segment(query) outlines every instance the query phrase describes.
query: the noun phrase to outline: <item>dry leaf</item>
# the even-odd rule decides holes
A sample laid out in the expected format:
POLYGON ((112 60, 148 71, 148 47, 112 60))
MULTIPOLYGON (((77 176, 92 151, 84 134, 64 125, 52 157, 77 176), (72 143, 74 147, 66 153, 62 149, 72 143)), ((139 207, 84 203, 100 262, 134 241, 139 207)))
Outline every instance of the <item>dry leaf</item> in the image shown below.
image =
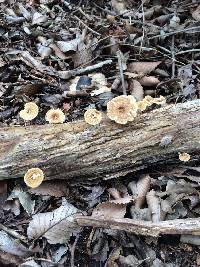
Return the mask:
POLYGON ((161 220, 161 216, 160 201, 158 196, 156 196, 156 194, 154 190, 151 190, 151 191, 147 193, 146 198, 149 209, 151 211, 152 217, 152 222, 159 222, 161 220))
POLYGON ((39 25, 43 23, 47 22, 48 18, 48 17, 38 12, 35 12, 33 15, 32 21, 32 25, 39 25))
POLYGON ((77 209, 77 208, 70 204, 63 200, 63 204, 58 208, 51 212, 41 213, 34 215, 32 221, 30 221, 27 231, 27 234, 29 239, 33 239, 38 238, 43 236, 47 238, 47 240, 50 244, 65 243, 68 241, 71 235, 80 232, 80 227, 76 224, 75 220, 74 215, 81 212, 77 209))
POLYGON ((195 20, 200 21, 200 4, 192 14, 192 16, 195 20))
POLYGON ((151 86, 149 87, 154 86, 155 86, 159 83, 160 83, 159 79, 153 76, 146 76, 142 77, 142 78, 138 80, 141 85, 146 86, 151 86))
POLYGON ((60 50, 65 53, 65 52, 72 51, 77 51, 78 47, 79 43, 80 45, 81 39, 82 38, 78 38, 68 41, 57 41, 57 45, 60 50))
POLYGON ((62 181, 45 181, 37 188, 30 188, 28 191, 33 194, 37 195, 50 196, 58 197, 67 196, 69 192, 69 187, 68 187, 66 182, 62 181))
POLYGON ((131 202, 135 201, 135 198, 131 196, 128 196, 120 198, 113 200, 108 201, 111 203, 122 204, 127 204, 131 202))
POLYGON ((141 74, 141 73, 145 75, 146 74, 148 74, 155 70, 157 66, 162 62, 160 61, 156 61, 158 62, 134 62, 129 64, 128 68, 128 72, 132 72, 136 73, 141 74))
POLYGON ((5 232, 2 229, 0 232, 0 250, 2 250, 13 255, 16 255, 21 257, 25 257, 29 255, 30 253, 30 252, 25 246, 20 243, 20 241, 13 238, 5 232))
POLYGON ((111 0, 112 6, 114 10, 117 14, 122 14, 127 10, 126 7, 125 1, 117 0, 111 0))
POLYGON ((91 79, 91 84, 92 86, 98 88, 96 89, 91 92, 91 96, 93 96, 101 94, 107 92, 111 92, 111 87, 110 89, 107 85, 107 80, 104 74, 100 73, 93 73, 88 75, 91 79))
POLYGON ((109 202, 104 202, 97 205, 97 207, 93 210, 92 215, 92 216, 97 217, 103 217, 108 219, 109 218, 124 218, 126 211, 126 205, 122 204, 118 204, 109 202))
POLYGON ((144 175, 144 176, 140 178, 137 182, 133 181, 128 184, 128 186, 130 189, 133 195, 136 199, 135 200, 135 207, 137 208, 141 208, 144 203, 146 196, 147 192, 149 191, 151 179, 149 175, 144 175))
POLYGON ((129 88, 131 95, 133 95, 137 101, 139 101, 143 99, 144 95, 144 91, 142 86, 139 81, 132 79, 129 82, 129 88))

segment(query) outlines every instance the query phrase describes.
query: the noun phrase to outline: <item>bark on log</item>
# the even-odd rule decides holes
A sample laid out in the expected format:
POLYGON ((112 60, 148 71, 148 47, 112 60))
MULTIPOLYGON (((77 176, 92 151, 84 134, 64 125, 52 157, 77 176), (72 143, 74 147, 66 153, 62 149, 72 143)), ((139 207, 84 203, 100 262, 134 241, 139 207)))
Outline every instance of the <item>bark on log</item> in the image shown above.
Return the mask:
POLYGON ((47 125, 39 126, 35 125, 26 127, 12 127, 0 128, 0 180, 5 179, 23 177, 24 173, 30 168, 36 166, 44 170, 47 179, 57 179, 55 178, 69 179, 75 182, 79 181, 83 182, 87 182, 93 179, 107 179, 124 175, 131 172, 151 166, 155 166, 159 164, 167 164, 180 163, 178 157, 178 152, 187 152, 191 154, 191 161, 200 160, 200 99, 186 103, 169 106, 139 115, 134 122, 124 125, 119 125, 113 122, 106 120, 99 126, 91 126, 82 121, 75 122, 57 125, 47 125), (161 139, 166 136, 172 136, 172 142, 165 147, 160 145, 161 139))
POLYGON ((200 235, 200 222, 199 218, 185 219, 180 219, 163 221, 155 223, 148 221, 143 221, 128 219, 127 218, 121 219, 109 219, 97 218, 90 216, 76 216, 76 220, 79 226, 91 226, 97 228, 105 228, 109 229, 125 231, 131 233, 147 236, 157 237, 162 234, 173 234, 196 235, 200 235))

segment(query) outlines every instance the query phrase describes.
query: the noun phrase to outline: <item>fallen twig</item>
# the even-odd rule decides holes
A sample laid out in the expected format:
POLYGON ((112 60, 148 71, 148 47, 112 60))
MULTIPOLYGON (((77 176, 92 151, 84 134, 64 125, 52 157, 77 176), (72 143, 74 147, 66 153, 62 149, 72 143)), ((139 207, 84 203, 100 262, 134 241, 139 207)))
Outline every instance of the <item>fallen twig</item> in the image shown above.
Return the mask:
POLYGON ((200 233, 200 222, 199 218, 185 219, 181 219, 162 221, 155 223, 148 221, 142 221, 124 218, 125 219, 105 219, 97 217, 87 216, 76 216, 76 221, 80 226, 84 226, 101 227, 109 229, 118 230, 129 232, 140 235, 148 236, 157 237, 162 234, 186 234, 195 235, 200 233))

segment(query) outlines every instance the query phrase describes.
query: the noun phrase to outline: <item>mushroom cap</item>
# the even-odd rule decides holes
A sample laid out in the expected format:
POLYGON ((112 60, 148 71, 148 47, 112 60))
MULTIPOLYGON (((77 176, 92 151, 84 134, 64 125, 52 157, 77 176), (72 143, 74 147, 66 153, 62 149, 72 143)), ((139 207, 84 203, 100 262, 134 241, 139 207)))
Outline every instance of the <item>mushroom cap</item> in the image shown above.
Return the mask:
POLYGON ((59 109, 51 109, 47 112, 45 117, 46 121, 47 121, 51 124, 55 124, 62 123, 65 121, 65 115, 62 110, 58 108, 59 109))
POLYGON ((140 100, 142 101, 137 102, 138 106, 138 109, 142 111, 146 110, 146 109, 148 105, 146 102, 147 101, 140 100))
POLYGON ((32 188, 36 188, 37 187, 41 184, 44 179, 44 175, 43 171, 39 168, 32 168, 28 170, 24 176, 24 181, 26 184, 28 186, 32 188))
POLYGON ((36 104, 33 102, 29 102, 24 105, 24 109, 20 111, 19 115, 22 119, 27 120, 27 121, 32 120, 38 115, 39 109, 37 105, 38 104, 36 104))
POLYGON ((163 96, 161 96, 157 98, 154 98, 153 103, 159 105, 165 104, 166 102, 166 98, 163 96))
POLYGON ((184 153, 179 153, 179 160, 182 161, 186 162, 190 160, 190 154, 183 152, 184 153))
POLYGON ((84 118, 87 123, 91 125, 96 125, 100 123, 102 119, 102 115, 101 112, 95 109, 88 109, 84 114, 84 118))
POLYGON ((114 98, 110 101, 107 104, 107 114, 110 119, 120 124, 125 124, 129 121, 133 121, 136 116, 137 116, 137 112, 138 106, 134 97, 130 95, 131 96, 127 96, 123 95, 114 98))
POLYGON ((145 98, 141 101, 146 102, 147 106, 151 106, 154 102, 154 98, 152 96, 149 95, 145 96, 145 98))

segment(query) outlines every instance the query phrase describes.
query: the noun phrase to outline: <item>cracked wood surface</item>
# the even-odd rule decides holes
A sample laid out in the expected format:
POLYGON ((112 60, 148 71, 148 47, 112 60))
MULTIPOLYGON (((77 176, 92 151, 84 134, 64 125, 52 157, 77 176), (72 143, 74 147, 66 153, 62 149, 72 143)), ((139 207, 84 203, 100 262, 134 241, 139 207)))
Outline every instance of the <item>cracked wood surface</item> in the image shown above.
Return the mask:
POLYGON ((40 167, 45 173, 46 179, 68 179, 72 182, 88 182, 94 179, 108 179, 125 175, 131 172, 143 169, 149 166, 153 167, 161 164, 175 164, 180 163, 178 156, 178 152, 186 152, 191 154, 191 161, 196 161, 200 159, 200 100, 196 100, 181 104, 171 105, 141 114, 132 122, 125 125, 119 125, 111 121, 105 120, 98 126, 92 126, 88 125, 83 121, 79 121, 56 125, 34 125, 26 127, 20 126, 0 128, 0 180, 5 179, 22 177, 27 170, 32 167, 40 167), (166 136, 172 136, 172 141, 167 147, 162 147, 160 144, 161 139, 166 136))

